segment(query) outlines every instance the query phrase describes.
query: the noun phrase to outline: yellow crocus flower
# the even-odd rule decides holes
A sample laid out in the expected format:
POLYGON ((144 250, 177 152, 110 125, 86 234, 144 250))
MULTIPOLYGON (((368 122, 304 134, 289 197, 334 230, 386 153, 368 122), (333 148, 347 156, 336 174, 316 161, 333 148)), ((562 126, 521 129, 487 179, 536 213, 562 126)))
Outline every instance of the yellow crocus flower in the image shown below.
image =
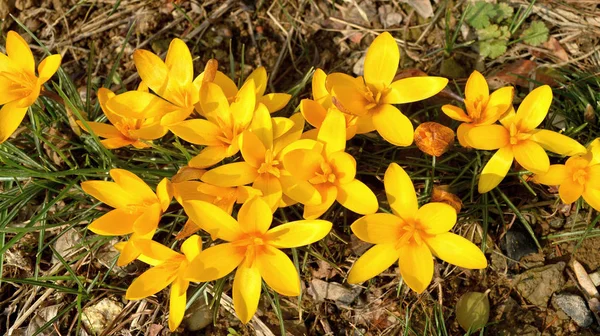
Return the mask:
POLYGON ((252 183, 253 188, 260 190, 262 197, 269 205, 273 211, 281 205, 283 194, 296 201, 305 204, 317 204, 321 202, 319 193, 308 181, 299 181, 284 170, 283 163, 284 153, 295 148, 288 145, 299 139, 302 132, 304 123, 301 115, 297 114, 290 119, 284 118, 271 118, 269 112, 265 106, 260 104, 256 111, 250 129, 242 133, 240 140, 240 150, 244 161, 232 163, 214 168, 206 172, 202 177, 202 181, 220 187, 232 187, 241 186, 252 183))
POLYGON ((107 149, 115 149, 130 145, 136 148, 152 147, 141 140, 151 141, 164 136, 169 129, 161 124, 162 116, 177 109, 176 106, 150 93, 141 90, 131 91, 116 95, 110 89, 102 88, 97 93, 100 106, 106 117, 112 125, 88 121, 89 130, 81 121, 77 122, 79 126, 88 131, 92 132, 105 139, 100 141, 107 149))
POLYGON ((236 100, 230 105, 223 91, 218 85, 211 82, 206 82, 201 85, 200 94, 201 99, 199 103, 202 107, 206 119, 190 119, 171 125, 170 130, 176 135, 184 140, 194 144, 205 146, 200 153, 189 161, 189 166, 196 168, 206 168, 212 166, 226 158, 234 155, 239 151, 238 138, 250 125, 254 115, 255 105, 255 90, 253 82, 249 82, 241 88, 236 100))
POLYGON ((150 51, 139 49, 134 52, 133 57, 136 68, 144 84, 159 96, 177 106, 177 110, 163 116, 160 123, 166 127, 184 120, 193 112, 194 106, 199 100, 199 92, 201 81, 194 80, 193 75, 193 63, 192 56, 188 47, 182 40, 176 38, 171 41, 168 49, 165 61, 150 51))
POLYGON ((158 225, 163 212, 168 208, 172 197, 172 188, 169 181, 165 178, 158 184, 156 193, 142 180, 134 174, 126 170, 120 169, 110 169, 110 175, 115 182, 101 181, 87 181, 80 183, 83 191, 115 209, 95 220, 88 226, 89 230, 99 235, 108 236, 120 236, 133 233, 132 238, 127 243, 117 262, 119 266, 126 265, 139 255, 139 251, 134 245, 136 239, 151 238, 158 225))
POLYGON ((573 203, 581 197, 593 208, 600 211, 600 139, 596 139, 588 147, 588 152, 584 155, 573 156, 567 160, 565 164, 560 164, 550 165, 549 170, 543 174, 536 174, 533 179, 534 182, 549 185, 555 185, 559 186, 559 195, 562 201, 567 204, 573 203))
MULTIPOLYGON (((190 267, 192 261, 201 253, 202 247, 202 241, 199 236, 193 235, 186 239, 181 246, 181 254, 157 242, 148 239, 136 241, 136 246, 141 253, 137 258, 138 259, 152 266, 152 267, 135 279, 126 291, 125 298, 129 300, 139 300, 154 295, 171 284, 170 295, 168 326, 171 332, 175 331, 182 321, 185 313, 186 305, 186 293, 189 286, 189 282, 185 277, 190 267)), ((123 250, 124 245, 120 243, 114 246, 119 250, 123 250)))
POLYGON ((306 181, 313 185, 319 192, 321 196, 321 203, 313 205, 309 204, 305 205, 303 217, 307 219, 315 219, 322 215, 336 200, 345 207, 359 214, 369 214, 378 211, 378 203, 375 194, 363 183, 355 178, 356 172, 356 160, 349 154, 345 152, 346 138, 346 131, 344 117, 340 111, 331 109, 325 118, 317 135, 317 140, 305 139, 299 140, 289 146, 299 148, 288 151, 283 158, 283 165, 290 174, 300 181, 306 181))
POLYGON ((15 131, 23 120, 28 109, 37 99, 42 89, 43 84, 49 80, 59 68, 61 61, 61 56, 57 54, 51 55, 40 62, 37 69, 39 77, 35 74, 35 61, 28 43, 17 33, 13 31, 9 31, 7 35, 6 44, 6 55, 0 52, 0 105, 3 105, 0 111, 0 143, 6 141, 15 131))
POLYGON ((260 198, 256 197, 243 204, 238 213, 237 221, 217 206, 203 201, 192 201, 184 202, 184 209, 187 215, 204 230, 211 234, 212 238, 227 241, 202 251, 191 263, 187 273, 187 279, 196 282, 205 282, 222 278, 237 268, 233 284, 233 296, 234 308, 239 319, 244 323, 248 323, 257 310, 261 291, 261 278, 275 291, 283 295, 298 296, 301 291, 299 275, 292 261, 279 249, 298 247, 313 243, 325 237, 331 229, 332 223, 322 220, 303 220, 287 223, 271 228, 272 216, 269 205, 260 198))
POLYGON ((444 203, 432 202, 419 207, 413 184, 407 173, 397 163, 392 163, 385 172, 384 183, 387 198, 393 214, 381 213, 367 215, 354 222, 351 227, 354 234, 360 239, 375 245, 355 262, 348 275, 348 283, 355 284, 368 280, 384 271, 397 261, 403 281, 412 289, 421 294, 429 285, 432 279, 434 270, 433 255, 451 264, 470 269, 481 269, 487 267, 487 261, 483 253, 475 244, 459 235, 449 232, 456 223, 457 215, 454 208, 444 203))
POLYGON ((334 98, 334 103, 342 112, 372 119, 373 126, 384 139, 392 144, 399 146, 408 146, 413 142, 414 130, 411 122, 400 110, 391 104, 401 104, 419 101, 430 97, 441 91, 447 84, 448 80, 445 78, 428 76, 420 77, 410 77, 394 81, 400 58, 399 49, 393 37, 385 31, 375 39, 367 51, 364 67, 364 77, 354 78, 348 75, 340 73, 334 73, 327 76, 326 84, 328 90, 334 98))
POLYGON ((468 78, 465 89, 465 97, 464 102, 466 109, 466 113, 462 108, 449 104, 442 106, 442 110, 446 115, 455 120, 464 122, 457 128, 457 137, 460 144, 464 147, 469 147, 464 138, 467 131, 472 128, 477 126, 494 124, 500 117, 511 109, 514 92, 514 87, 504 87, 497 90, 490 94, 487 82, 481 73, 474 71, 468 78))
POLYGON ((468 145, 476 149, 489 150, 498 150, 490 159, 484 168, 479 179, 478 187, 479 193, 486 193, 493 189, 503 180, 511 166, 514 158, 523 168, 537 174, 547 173, 550 165, 546 150, 562 155, 570 156, 585 153, 587 149, 576 141, 564 135, 551 131, 537 128, 542 122, 546 116, 552 101, 552 90, 547 84, 533 90, 526 96, 518 108, 516 114, 510 110, 506 116, 500 119, 501 124, 485 125, 472 128, 465 135, 465 139, 468 145))

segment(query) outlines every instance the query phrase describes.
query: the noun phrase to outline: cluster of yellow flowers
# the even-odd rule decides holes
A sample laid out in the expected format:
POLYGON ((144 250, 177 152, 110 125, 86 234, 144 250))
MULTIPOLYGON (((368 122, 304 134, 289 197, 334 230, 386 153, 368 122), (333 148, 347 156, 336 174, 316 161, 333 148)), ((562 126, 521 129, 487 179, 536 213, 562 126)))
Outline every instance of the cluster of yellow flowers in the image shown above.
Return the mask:
MULTIPOLYGON (((328 74, 317 68, 312 81, 312 98, 300 101, 300 112, 288 118, 270 116, 287 105, 291 97, 282 93, 265 94, 268 78, 264 67, 257 68, 240 87, 218 69, 216 60, 208 61, 203 73, 194 78, 191 52, 183 41, 174 38, 164 61, 149 51, 136 49, 133 58, 142 81, 137 90, 118 94, 103 88, 97 93, 99 103, 110 124, 79 120, 80 127, 105 139, 100 142, 109 150, 127 146, 146 148, 169 131, 181 139, 204 148, 170 179, 163 179, 153 191, 141 178, 124 169, 110 169, 111 181, 86 181, 80 185, 85 192, 115 209, 92 221, 88 229, 102 236, 130 236, 115 246, 120 252, 118 266, 138 259, 152 266, 132 283, 125 296, 132 300, 148 297, 171 285, 169 327, 174 331, 183 319, 189 282, 209 282, 226 276, 237 268, 233 283, 234 308, 241 321, 247 324, 258 308, 262 279, 275 291, 284 295, 299 296, 301 289, 297 268, 281 249, 313 244, 328 235, 333 223, 317 219, 336 202, 362 216, 350 226, 357 238, 375 245, 355 262, 348 275, 348 282, 354 284, 371 279, 397 261, 405 283, 418 293, 425 291, 434 276, 433 255, 453 265, 471 269, 484 269, 488 262, 479 248, 467 239, 449 232, 457 222, 457 211, 447 203, 433 202, 419 206, 415 189, 407 173, 394 162, 385 171, 384 185, 391 212, 378 213, 379 203, 373 191, 356 177, 356 159, 345 151, 347 139, 376 130, 386 141, 397 146, 408 146, 414 141, 413 123, 394 105, 418 101, 437 95, 448 83, 446 78, 427 76, 394 80, 400 57, 396 42, 389 33, 382 33, 373 42, 366 55, 363 78, 339 73, 328 74), (153 240, 163 214, 169 210, 173 198, 182 205, 189 219, 176 238, 184 240, 179 253, 153 240), (275 209, 302 203, 304 219, 271 227, 275 209), (216 243, 203 251, 199 229, 207 232, 216 243), (232 215, 236 203, 241 204, 235 220, 232 215), (305 120, 315 128, 305 132, 305 120), (237 159, 230 163, 217 165, 227 158, 237 159)), ((588 151, 575 140, 551 131, 536 129, 548 113, 553 93, 547 85, 534 89, 523 101, 515 114, 512 104, 514 88, 504 87, 490 94, 482 74, 474 71, 467 83, 464 102, 466 110, 447 104, 442 109, 449 117, 463 122, 457 130, 460 145, 485 150, 498 150, 484 167, 479 180, 479 191, 484 194, 498 185, 515 160, 535 175, 535 182, 560 186, 559 195, 568 204, 582 195, 589 204, 600 211, 600 139, 591 144, 588 151), (563 165, 550 165, 546 150, 572 157, 563 165)), ((17 33, 8 32, 7 54, 0 56, 0 143, 14 132, 48 80, 60 66, 60 55, 48 56, 38 67, 39 78, 35 76, 33 56, 27 44, 17 33)))

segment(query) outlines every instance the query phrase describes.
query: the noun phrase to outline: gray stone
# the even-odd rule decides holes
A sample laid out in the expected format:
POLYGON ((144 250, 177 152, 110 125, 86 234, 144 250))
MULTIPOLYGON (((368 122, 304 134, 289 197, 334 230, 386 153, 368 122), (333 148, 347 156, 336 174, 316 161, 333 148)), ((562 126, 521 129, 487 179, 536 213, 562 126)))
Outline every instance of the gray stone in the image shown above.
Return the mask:
POLYGON ((531 303, 540 307, 546 307, 550 298, 556 291, 560 290, 565 283, 563 272, 566 265, 563 261, 556 264, 530 269, 516 277, 514 281, 517 290, 521 296, 531 303))
POLYGON ((94 304, 83 309, 82 318, 83 323, 88 330, 94 334, 102 334, 105 330, 122 311, 123 307, 122 303, 113 300, 108 298, 104 298, 94 304))
POLYGON ((591 312, 588 308, 583 298, 577 295, 571 294, 555 294, 552 299, 552 303, 555 308, 559 308, 569 316, 575 323, 581 327, 589 327, 593 322, 593 316, 591 312))
POLYGON ((554 229, 559 229, 563 227, 565 223, 565 219, 561 217, 555 216, 548 221, 549 226, 554 229))
POLYGON ((183 321, 189 331, 197 331, 203 329, 208 326, 213 322, 213 314, 204 297, 199 297, 189 308, 186 312, 186 316, 183 321))
POLYGON ((593 283, 596 287, 600 286, 600 271, 595 271, 597 272, 590 273, 589 276, 593 283))
POLYGON ((325 299, 334 301, 341 306, 349 306, 361 292, 361 288, 357 286, 352 286, 348 288, 340 284, 332 282, 328 282, 313 278, 308 289, 308 293, 317 301, 324 301, 325 299))
POLYGON ((538 252, 537 246, 532 238, 528 232, 512 227, 506 234, 504 238, 501 243, 501 248, 505 251, 507 256, 511 259, 518 261, 524 256, 538 252))

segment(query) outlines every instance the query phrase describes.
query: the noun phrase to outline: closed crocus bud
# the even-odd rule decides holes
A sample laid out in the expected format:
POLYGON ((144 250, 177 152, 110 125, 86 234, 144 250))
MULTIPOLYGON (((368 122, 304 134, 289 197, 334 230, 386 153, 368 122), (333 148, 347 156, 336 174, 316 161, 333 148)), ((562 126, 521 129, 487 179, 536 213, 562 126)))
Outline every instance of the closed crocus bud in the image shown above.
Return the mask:
POLYGON ((488 323, 490 309, 488 296, 489 290, 484 293, 478 292, 468 292, 462 295, 456 306, 456 317, 459 324, 465 331, 474 332, 484 327, 488 323))
POLYGON ((436 122, 426 122, 421 124, 416 128, 414 136, 415 143, 420 150, 427 154, 438 157, 445 153, 453 144, 455 135, 453 130, 436 122))

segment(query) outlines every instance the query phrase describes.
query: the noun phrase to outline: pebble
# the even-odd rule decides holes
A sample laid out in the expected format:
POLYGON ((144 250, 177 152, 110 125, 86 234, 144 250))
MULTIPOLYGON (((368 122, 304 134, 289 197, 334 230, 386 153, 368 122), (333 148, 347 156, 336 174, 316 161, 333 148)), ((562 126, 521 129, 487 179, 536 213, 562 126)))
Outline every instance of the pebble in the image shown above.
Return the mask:
POLYGON ((555 294, 552 299, 552 303, 555 308, 559 308, 573 320, 578 326, 583 327, 589 327, 593 322, 593 316, 591 312, 588 308, 583 298, 577 295, 571 294, 555 294))
POLYGON ((566 265, 565 262, 558 262, 558 263, 541 267, 534 268, 526 271, 519 275, 515 278, 516 288, 520 295, 528 301, 533 304, 543 308, 547 307, 550 297, 556 292, 561 289, 565 283, 565 279, 563 275, 563 271, 566 265))

